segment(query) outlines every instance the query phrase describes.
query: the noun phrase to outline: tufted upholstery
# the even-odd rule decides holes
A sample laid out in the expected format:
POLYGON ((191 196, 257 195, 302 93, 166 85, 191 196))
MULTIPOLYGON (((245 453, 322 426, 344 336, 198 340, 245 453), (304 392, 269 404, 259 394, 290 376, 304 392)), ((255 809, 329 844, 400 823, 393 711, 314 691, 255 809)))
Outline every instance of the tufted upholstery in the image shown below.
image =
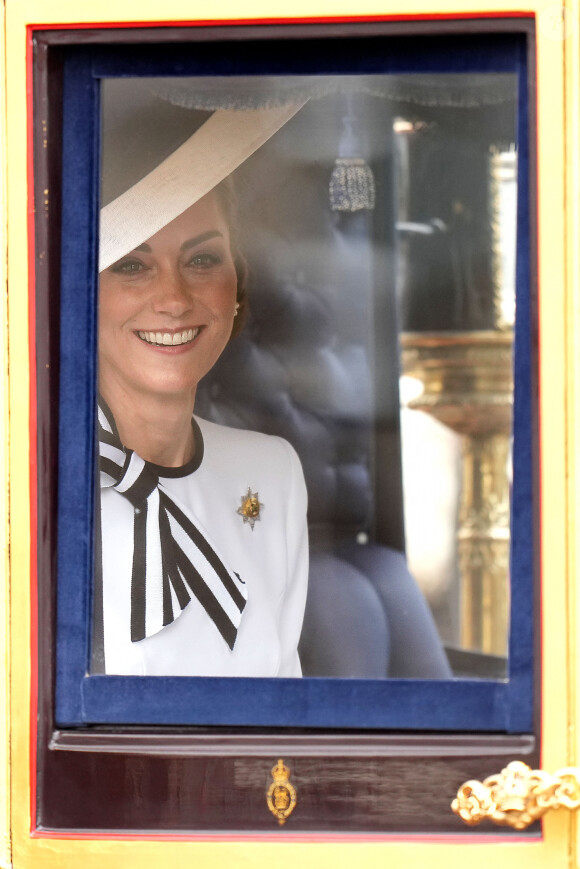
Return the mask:
MULTIPOLYGON (((342 105, 338 96, 307 107, 237 172, 236 182, 240 199, 242 243, 250 267, 248 323, 198 389, 196 412, 219 423, 282 435, 296 447, 304 468, 309 497, 309 526, 312 552, 308 602, 300 651, 305 674, 350 677, 447 677, 450 672, 430 613, 401 555, 392 548, 403 546, 398 404, 397 340, 392 285, 380 300, 379 278, 384 274, 383 250, 388 248, 388 215, 366 212, 339 214, 329 211, 328 180, 337 151, 342 105), (382 234, 386 240, 378 257, 371 241, 382 234)), ((378 130, 386 129, 383 101, 373 101, 372 110, 382 107, 378 130)), ((380 183, 381 166, 374 171, 380 183)))

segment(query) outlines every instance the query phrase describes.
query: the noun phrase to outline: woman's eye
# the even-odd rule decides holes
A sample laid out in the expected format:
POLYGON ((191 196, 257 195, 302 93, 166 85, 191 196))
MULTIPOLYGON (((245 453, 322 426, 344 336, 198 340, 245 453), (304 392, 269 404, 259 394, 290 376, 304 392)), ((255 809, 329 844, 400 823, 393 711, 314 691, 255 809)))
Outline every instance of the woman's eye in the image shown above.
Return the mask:
POLYGON ((116 274, 127 276, 132 276, 146 269, 146 266, 140 261, 131 259, 129 260, 123 260, 115 264, 111 267, 111 271, 116 274))
POLYGON ((220 263, 220 259, 217 255, 209 253, 197 253, 192 256, 188 262, 188 265, 198 268, 209 268, 220 263))

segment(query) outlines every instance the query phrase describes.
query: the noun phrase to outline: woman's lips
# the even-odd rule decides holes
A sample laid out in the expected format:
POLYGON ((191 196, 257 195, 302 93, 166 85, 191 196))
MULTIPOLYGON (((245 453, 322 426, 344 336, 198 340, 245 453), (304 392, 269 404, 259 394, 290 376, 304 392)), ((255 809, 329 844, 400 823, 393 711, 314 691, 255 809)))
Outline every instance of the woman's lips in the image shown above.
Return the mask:
POLYGON ((140 330, 136 333, 140 339, 154 346, 161 346, 166 347, 186 345, 193 342, 199 333, 202 327, 194 327, 175 332, 163 331, 150 331, 140 330))

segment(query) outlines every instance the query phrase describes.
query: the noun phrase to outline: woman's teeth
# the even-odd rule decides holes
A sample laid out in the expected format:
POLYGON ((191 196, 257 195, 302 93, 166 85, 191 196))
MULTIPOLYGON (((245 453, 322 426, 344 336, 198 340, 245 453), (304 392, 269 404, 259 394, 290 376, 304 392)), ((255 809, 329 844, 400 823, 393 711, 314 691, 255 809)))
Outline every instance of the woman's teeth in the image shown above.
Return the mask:
POLYGON ((181 345, 192 342, 197 336, 199 332, 199 327, 192 329, 187 329, 177 333, 144 331, 139 331, 138 336, 143 340, 151 344, 167 346, 174 346, 181 345))

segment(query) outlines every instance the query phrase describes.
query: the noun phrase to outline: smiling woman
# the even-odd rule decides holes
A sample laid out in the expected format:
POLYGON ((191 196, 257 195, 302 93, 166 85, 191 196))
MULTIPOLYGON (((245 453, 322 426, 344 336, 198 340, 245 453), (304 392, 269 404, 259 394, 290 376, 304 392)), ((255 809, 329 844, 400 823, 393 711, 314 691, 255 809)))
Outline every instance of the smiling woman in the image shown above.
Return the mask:
MULTIPOLYGON (((99 321, 99 356, 100 526, 97 543, 93 643, 93 671, 128 675, 301 676, 298 648, 305 603, 308 570, 305 485, 299 460, 291 446, 280 438, 226 428, 192 416, 198 383, 214 366, 231 337, 245 297, 245 264, 236 246, 231 187, 219 175, 240 163, 248 146, 238 154, 239 137, 249 136, 252 150, 273 133, 271 111, 224 113, 230 129, 226 137, 219 112, 212 115, 212 131, 204 125, 186 140, 186 166, 175 168, 176 151, 102 210, 99 321), (211 141, 219 168, 212 174, 205 161, 204 141, 211 141), (173 196, 167 172, 178 180, 173 196)), ((274 128, 284 121, 277 110, 274 128)))
POLYGON ((216 195, 209 193, 148 240, 104 271, 100 278, 99 377, 100 391, 115 415, 123 443, 132 447, 146 460, 170 466, 180 465, 192 457, 191 419, 197 384, 216 362, 231 335, 235 315, 237 277, 229 240, 229 230, 216 195))

